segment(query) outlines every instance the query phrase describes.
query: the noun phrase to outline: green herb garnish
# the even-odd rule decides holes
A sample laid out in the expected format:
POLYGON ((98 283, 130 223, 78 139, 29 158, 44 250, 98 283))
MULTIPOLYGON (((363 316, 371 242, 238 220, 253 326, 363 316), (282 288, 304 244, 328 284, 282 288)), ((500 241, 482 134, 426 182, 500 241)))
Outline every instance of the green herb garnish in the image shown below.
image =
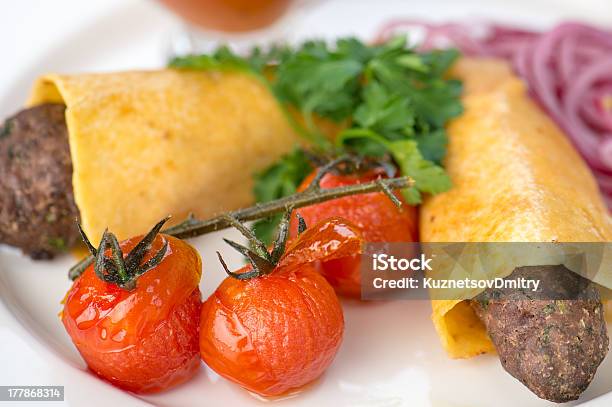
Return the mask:
POLYGON ((64 251, 68 249, 66 242, 63 238, 59 237, 52 237, 48 238, 48 244, 54 249, 58 251, 64 251))
MULTIPOLYGON (((402 192, 409 204, 421 203, 423 193, 434 194, 448 190, 451 185, 449 177, 441 166, 441 161, 446 154, 447 137, 444 125, 463 111, 460 99, 462 87, 460 82, 446 78, 446 73, 458 56, 457 50, 439 50, 421 53, 409 47, 404 37, 397 37, 381 44, 369 45, 355 38, 338 39, 332 46, 323 41, 309 41, 295 48, 274 48, 266 53, 256 49, 247 57, 237 56, 227 48, 221 48, 211 55, 188 56, 175 59, 169 65, 179 68, 204 69, 234 68, 248 71, 254 74, 270 87, 294 128, 312 147, 315 152, 329 156, 347 153, 376 158, 390 158, 397 166, 401 174, 412 177, 416 182, 415 186, 402 192), (317 118, 348 124, 331 142, 317 123, 317 118), (288 112, 290 107, 303 117, 303 122, 298 122, 288 112), (266 75, 265 70, 273 66, 273 73, 266 75)), ((256 175, 255 194, 258 201, 262 202, 291 194, 311 169, 307 166, 302 153, 293 152, 280 160, 267 170, 256 175)), ((255 224, 256 235, 268 243, 279 217, 255 224)))
MULTIPOLYGON (((296 192, 297 188, 313 169, 312 165, 303 150, 296 148, 293 152, 283 157, 276 163, 261 173, 256 174, 256 183, 254 189, 254 194, 257 202, 267 202, 287 196, 291 195, 296 192)), ((256 236, 267 244, 271 243, 282 216, 280 213, 272 217, 259 220, 255 222, 252 227, 256 236)))
POLYGON ((547 315, 551 314, 555 312, 555 306, 553 303, 549 303, 543 308, 543 312, 546 316, 547 315))
POLYGON ((14 119, 10 118, 6 120, 4 124, 0 130, 0 139, 7 137, 11 134, 13 126, 13 120, 14 119))

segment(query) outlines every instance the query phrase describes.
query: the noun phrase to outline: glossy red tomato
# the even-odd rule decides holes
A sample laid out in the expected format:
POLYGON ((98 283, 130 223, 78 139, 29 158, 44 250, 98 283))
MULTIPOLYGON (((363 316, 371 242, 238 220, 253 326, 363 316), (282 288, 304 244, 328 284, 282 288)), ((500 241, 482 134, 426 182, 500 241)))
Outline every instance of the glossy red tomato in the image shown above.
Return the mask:
MULTIPOLYGON (((396 191, 396 196, 403 202, 402 210, 398 209, 383 192, 354 195, 328 201, 296 210, 304 219, 307 225, 314 224, 329 217, 336 216, 346 219, 358 226, 366 242, 418 242, 417 220, 417 209, 405 203, 400 193, 396 191)), ((343 258, 320 262, 320 270, 339 295, 358 298, 361 292, 360 269, 360 256, 352 254, 343 258)), ((324 189, 369 182, 385 176, 383 169, 377 169, 361 174, 341 175, 328 172, 322 179, 319 185, 324 189)), ((301 184, 298 190, 303 191, 310 184, 316 173, 316 170, 301 184)), ((292 236, 297 233, 297 224, 295 216, 292 220, 292 236)))
MULTIPOLYGON (((99 376, 124 389, 140 393, 160 391, 185 381, 196 373, 200 364, 198 337, 201 296, 198 286, 201 275, 201 260, 197 252, 187 243, 168 235, 157 235, 149 253, 142 261, 147 260, 168 241, 168 248, 165 256, 159 265, 138 277, 135 290, 129 291, 98 278, 92 265, 75 281, 65 298, 62 321, 69 335, 91 370, 99 376)), ((121 242, 122 252, 127 253, 140 241, 140 237, 121 242)))
MULTIPOLYGON (((332 362, 341 344, 344 326, 343 315, 339 301, 332 288, 313 266, 313 262, 343 257, 360 251, 362 242, 356 227, 336 217, 313 225, 292 242, 277 266, 271 273, 245 280, 228 277, 206 301, 202 309, 200 336, 201 358, 217 373, 251 391, 263 396, 275 396, 294 391, 319 377, 332 362)), ((242 269, 239 273, 250 272, 250 266, 242 269)))

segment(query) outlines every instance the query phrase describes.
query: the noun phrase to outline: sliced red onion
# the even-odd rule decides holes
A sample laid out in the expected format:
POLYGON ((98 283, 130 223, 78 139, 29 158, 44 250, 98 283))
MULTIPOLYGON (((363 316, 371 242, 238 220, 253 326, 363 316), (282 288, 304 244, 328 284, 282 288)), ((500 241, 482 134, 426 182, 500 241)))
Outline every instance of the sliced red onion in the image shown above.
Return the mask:
POLYGON ((526 82, 532 95, 566 133, 591 167, 609 206, 612 210, 612 32, 577 22, 565 22, 546 32, 539 32, 497 24, 466 24, 456 23, 434 24, 413 20, 396 20, 383 27, 377 38, 380 42, 401 30, 418 28, 424 31, 424 38, 420 46, 424 49, 454 46, 467 55, 504 58, 510 62, 514 69, 526 82))

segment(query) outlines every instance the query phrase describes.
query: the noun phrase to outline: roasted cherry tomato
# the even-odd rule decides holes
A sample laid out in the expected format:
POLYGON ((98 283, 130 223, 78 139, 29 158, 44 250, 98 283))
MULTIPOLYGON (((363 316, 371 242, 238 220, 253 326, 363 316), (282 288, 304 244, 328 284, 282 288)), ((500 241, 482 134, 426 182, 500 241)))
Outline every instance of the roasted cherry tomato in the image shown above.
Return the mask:
MULTIPOLYGON (((200 346, 202 359, 220 375, 262 396, 276 396, 292 392, 318 378, 332 362, 341 344, 344 327, 342 308, 333 289, 317 271, 313 263, 320 260, 329 260, 360 252, 362 241, 357 228, 344 220, 333 218, 310 227, 290 243, 285 253, 271 272, 244 280, 233 277, 226 278, 204 304, 202 310, 200 332, 200 346)), ((253 272, 252 266, 247 266, 233 275, 239 278, 253 272)))
MULTIPOLYGON (((119 387, 133 392, 144 393, 160 391, 185 381, 196 373, 200 364, 198 337, 201 296, 198 286, 201 275, 201 260, 197 252, 188 244, 176 238, 165 235, 156 235, 145 255, 136 262, 145 267, 155 266, 135 279, 128 288, 100 279, 98 271, 94 271, 94 265, 90 266, 76 280, 66 296, 62 316, 63 324, 75 345, 91 370, 99 376, 119 387)), ((141 239, 133 238, 124 241, 119 245, 123 253, 130 252, 141 239)), ((110 252, 105 250, 107 267, 111 267, 110 252)), ((139 266, 128 262, 131 253, 124 257, 128 268, 139 266)))
MULTIPOLYGON (((336 216, 346 219, 358 226, 365 241, 370 242, 418 242, 417 221, 417 212, 416 208, 405 203, 400 193, 394 193, 403 204, 400 211, 385 194, 380 192, 366 194, 354 195, 341 198, 298 209, 297 211, 304 219, 307 225, 314 224, 329 217, 336 216)), ((338 294, 346 296, 358 298, 361 292, 360 269, 360 256, 352 254, 343 258, 320 262, 319 269, 338 294)), ((375 169, 362 174, 353 174, 347 175, 331 173, 325 174, 321 180, 319 186, 324 189, 369 182, 385 176, 383 169, 375 169)), ((315 176, 316 170, 303 181, 298 190, 302 191, 308 187, 315 176)), ((296 235, 297 223, 295 217, 292 221, 292 235, 296 235)))

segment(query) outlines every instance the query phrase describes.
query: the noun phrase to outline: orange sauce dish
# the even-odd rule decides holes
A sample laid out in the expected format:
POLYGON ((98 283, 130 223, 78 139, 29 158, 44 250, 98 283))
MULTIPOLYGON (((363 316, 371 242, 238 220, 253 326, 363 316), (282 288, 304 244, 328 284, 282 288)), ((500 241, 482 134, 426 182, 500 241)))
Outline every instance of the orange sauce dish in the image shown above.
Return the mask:
POLYGON ((167 6, 179 14, 188 21, 205 29, 227 32, 245 32, 264 28, 272 24, 286 12, 292 0, 160 0, 167 6))

